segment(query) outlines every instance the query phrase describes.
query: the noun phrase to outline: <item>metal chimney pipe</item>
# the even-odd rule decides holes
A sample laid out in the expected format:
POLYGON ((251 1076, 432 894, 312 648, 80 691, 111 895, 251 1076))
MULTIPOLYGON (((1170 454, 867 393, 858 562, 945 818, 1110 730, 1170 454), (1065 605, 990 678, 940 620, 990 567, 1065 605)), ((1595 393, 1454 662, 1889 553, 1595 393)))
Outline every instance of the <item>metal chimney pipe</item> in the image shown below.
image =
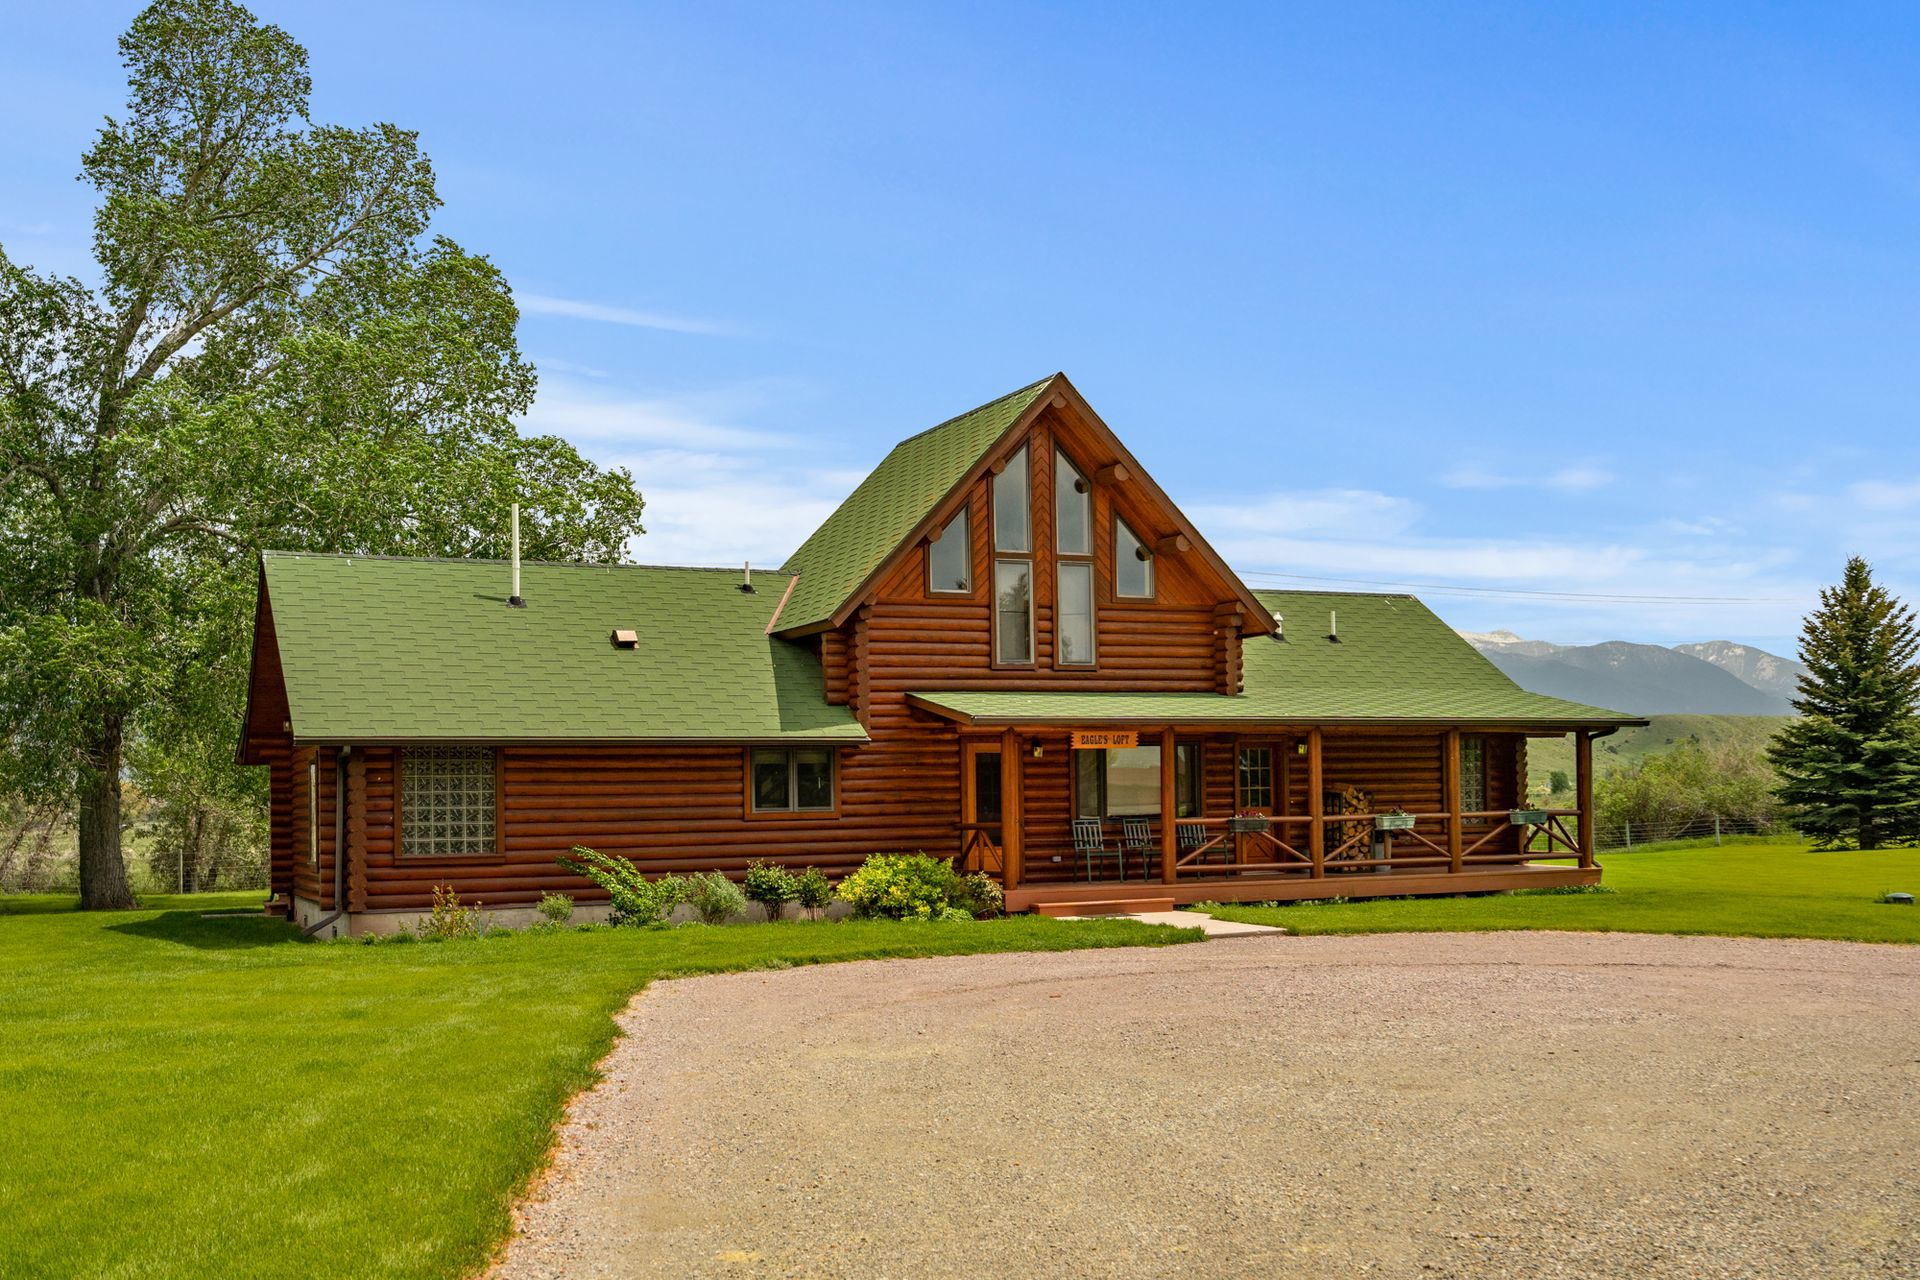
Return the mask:
POLYGON ((511 508, 511 589, 508 605, 514 608, 525 608, 525 603, 521 594, 521 557, 519 505, 516 501, 511 508))
POLYGON ((1329 639, 1338 642, 1337 615, 1337 610, 1329 610, 1329 639))

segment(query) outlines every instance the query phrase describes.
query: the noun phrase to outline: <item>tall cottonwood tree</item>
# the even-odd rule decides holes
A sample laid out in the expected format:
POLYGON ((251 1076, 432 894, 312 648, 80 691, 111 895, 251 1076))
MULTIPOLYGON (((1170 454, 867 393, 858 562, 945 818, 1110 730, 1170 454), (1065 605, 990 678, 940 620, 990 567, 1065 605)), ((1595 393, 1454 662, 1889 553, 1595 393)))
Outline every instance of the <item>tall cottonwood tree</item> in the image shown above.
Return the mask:
POLYGON ((528 554, 540 558, 613 560, 639 528, 642 502, 625 470, 599 470, 560 439, 520 437, 510 420, 529 406, 536 381, 515 345, 516 309, 504 280, 487 260, 427 231, 437 201, 432 170, 413 133, 385 123, 355 129, 310 121, 307 54, 287 33, 225 0, 162 0, 140 13, 119 43, 131 86, 124 114, 108 120, 82 161, 81 177, 100 194, 94 229, 97 282, 41 274, 0 252, 0 794, 66 795, 78 809, 83 905, 130 905, 121 841, 120 782, 129 742, 191 750, 213 719, 235 726, 256 553, 261 547, 463 556, 497 552, 510 502, 521 501, 528 554))
POLYGON ((1793 705, 1800 715, 1777 734, 1767 753, 1782 779, 1776 794, 1793 812, 1797 826, 1826 847, 1852 841, 1862 850, 1920 835, 1920 670, 1920 632, 1914 612, 1873 581, 1869 565, 1858 556, 1848 561, 1841 584, 1822 590, 1820 606, 1804 622, 1799 656, 1808 669, 1793 705))

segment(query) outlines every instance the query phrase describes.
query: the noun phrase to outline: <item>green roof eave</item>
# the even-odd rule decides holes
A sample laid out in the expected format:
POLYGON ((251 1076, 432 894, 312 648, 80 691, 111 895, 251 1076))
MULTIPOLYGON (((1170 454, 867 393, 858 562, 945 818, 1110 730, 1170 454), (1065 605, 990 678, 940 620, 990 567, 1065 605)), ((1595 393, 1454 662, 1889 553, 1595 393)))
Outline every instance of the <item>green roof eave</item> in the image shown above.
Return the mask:
POLYGON ((1147 727, 1256 729, 1317 726, 1506 728, 1542 732, 1619 728, 1647 721, 1540 695, 1525 694, 1498 701, 1475 701, 1439 694, 1398 698, 1391 701, 1336 695, 1288 702, 1242 694, 923 691, 909 694, 909 702, 923 710, 967 725, 1001 727, 1147 727))

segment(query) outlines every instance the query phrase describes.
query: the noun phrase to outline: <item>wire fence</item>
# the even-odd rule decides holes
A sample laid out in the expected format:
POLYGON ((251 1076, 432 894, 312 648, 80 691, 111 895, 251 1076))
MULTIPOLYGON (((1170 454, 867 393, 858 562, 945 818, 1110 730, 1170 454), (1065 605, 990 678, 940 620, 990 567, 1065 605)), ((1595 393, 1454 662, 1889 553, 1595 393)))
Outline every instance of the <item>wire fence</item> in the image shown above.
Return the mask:
POLYGON ((1596 852, 1625 851, 1644 846, 1680 841, 1711 841, 1718 843, 1734 837, 1771 837, 1796 835, 1791 826, 1779 820, 1707 816, 1648 823, 1596 824, 1594 832, 1596 852))
MULTIPOLYGON (((269 885, 266 857, 245 851, 198 858, 189 857, 176 850, 127 850, 126 865, 130 886, 136 894, 164 894, 254 890, 265 891, 269 885)), ((78 855, 70 848, 49 850, 22 848, 10 859, 0 858, 0 893, 77 894, 79 890, 78 855)))

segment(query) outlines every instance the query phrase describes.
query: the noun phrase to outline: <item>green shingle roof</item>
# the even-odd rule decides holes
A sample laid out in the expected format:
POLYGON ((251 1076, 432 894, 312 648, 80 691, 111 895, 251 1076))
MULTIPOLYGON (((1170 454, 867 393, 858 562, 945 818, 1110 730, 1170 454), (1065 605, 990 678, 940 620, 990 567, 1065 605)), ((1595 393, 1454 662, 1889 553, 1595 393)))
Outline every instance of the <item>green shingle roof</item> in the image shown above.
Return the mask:
POLYGON ((296 739, 322 742, 652 740, 865 740, 865 732, 847 708, 827 705, 819 660, 804 648, 764 633, 788 581, 780 575, 758 575, 754 594, 739 591, 739 571, 641 566, 525 565, 522 574, 525 610, 506 607, 510 569, 502 562, 267 553, 263 566, 296 739), (624 651, 609 642, 616 627, 638 632, 638 647, 624 651))
POLYGON ((1244 641, 1244 694, 927 691, 913 695, 922 704, 982 723, 1295 723, 1420 723, 1580 727, 1645 723, 1635 717, 1522 690, 1412 595, 1262 591, 1254 593, 1282 622, 1286 641, 1251 636, 1244 641), (1340 643, 1329 642, 1330 614, 1336 613, 1340 643))
POLYGON ((785 563, 784 571, 800 578, 776 622, 781 631, 810 627, 828 620, 1040 396, 1056 375, 1052 375, 902 441, 785 563))

